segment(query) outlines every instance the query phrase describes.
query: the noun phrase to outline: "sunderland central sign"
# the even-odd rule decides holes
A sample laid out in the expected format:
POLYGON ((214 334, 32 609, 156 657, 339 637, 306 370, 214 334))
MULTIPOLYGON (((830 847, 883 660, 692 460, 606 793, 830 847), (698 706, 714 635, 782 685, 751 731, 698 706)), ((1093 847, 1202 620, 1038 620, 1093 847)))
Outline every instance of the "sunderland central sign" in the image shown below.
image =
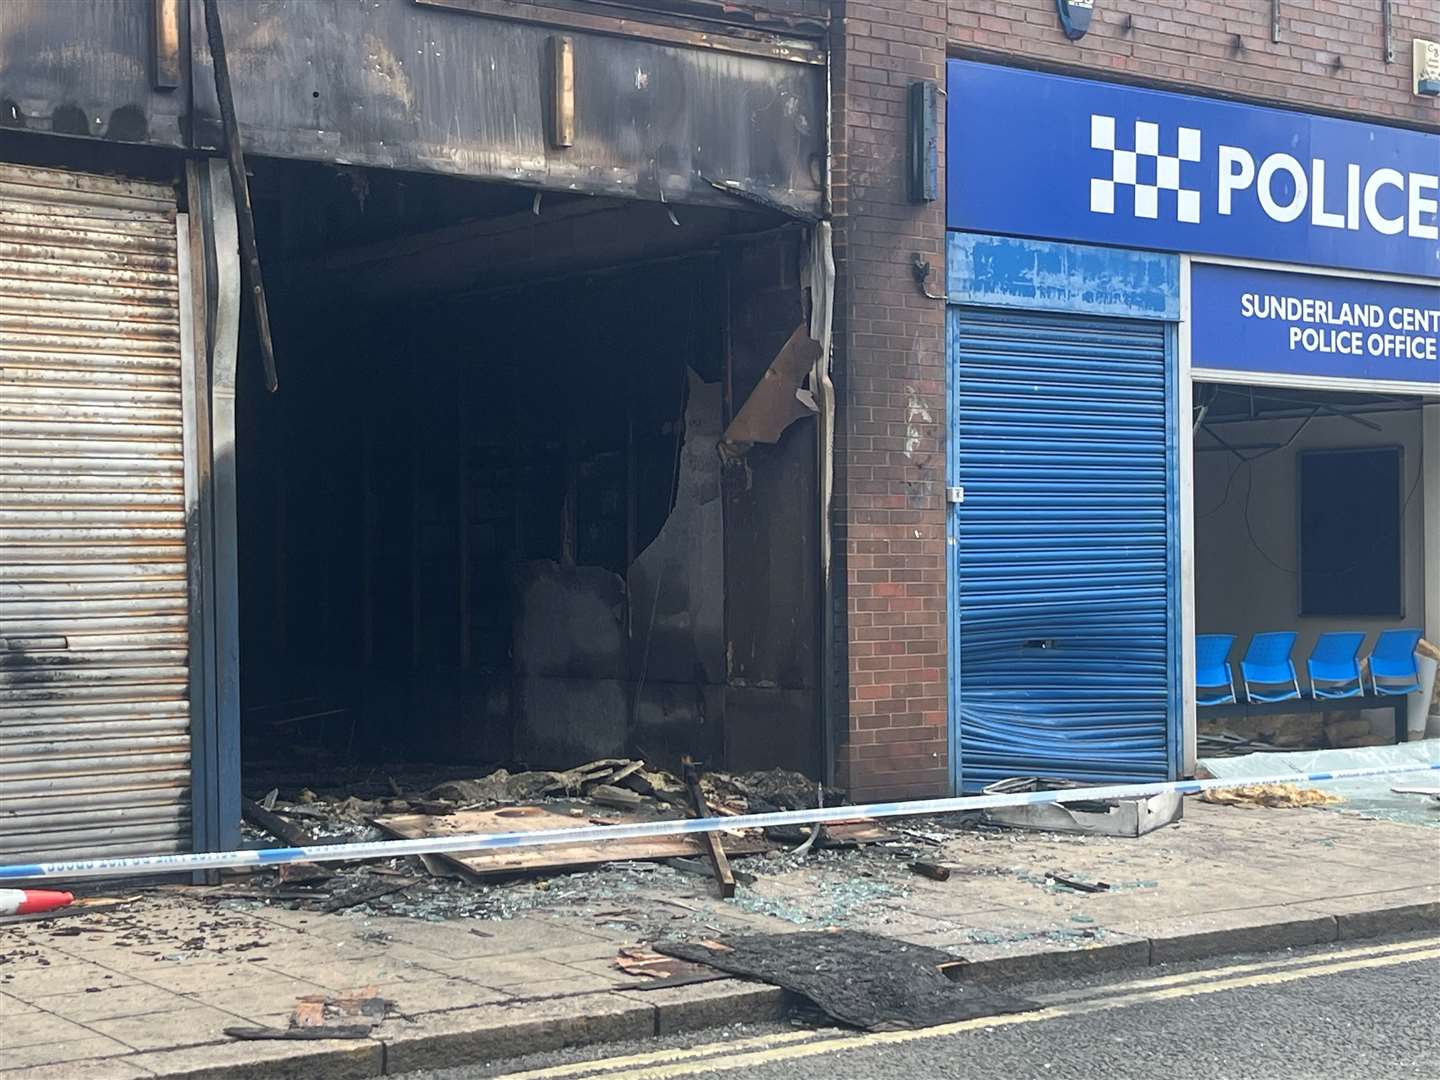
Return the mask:
POLYGON ((1331 275, 1305 274, 1196 262, 1191 267, 1191 362, 1194 370, 1217 370, 1287 376, 1403 383, 1423 394, 1440 394, 1440 286, 1341 278, 1331 275))
POLYGON ((947 124, 947 219, 950 228, 1440 278, 1440 135, 962 61, 950 61, 947 124))

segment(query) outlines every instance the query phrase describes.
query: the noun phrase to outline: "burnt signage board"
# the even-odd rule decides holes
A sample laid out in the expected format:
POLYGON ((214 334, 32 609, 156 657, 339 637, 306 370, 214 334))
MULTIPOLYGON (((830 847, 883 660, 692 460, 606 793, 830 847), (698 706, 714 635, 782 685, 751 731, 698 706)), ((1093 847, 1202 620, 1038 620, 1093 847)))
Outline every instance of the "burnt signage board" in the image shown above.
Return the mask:
MULTIPOLYGON (((220 5, 242 141, 248 154, 448 174, 574 192, 731 205, 737 195, 803 217, 818 216, 822 206, 827 102, 824 43, 711 25, 703 34, 674 25, 675 17, 621 18, 594 12, 483 0, 225 0, 220 5), (573 40, 574 133, 569 145, 553 145, 551 39, 558 33, 573 40)), ((217 151, 223 144, 201 0, 175 0, 159 5, 175 23, 157 36, 153 0, 3 0, 0 17, 0 127, 118 142, 217 151), (169 62, 173 35, 180 47, 178 68, 169 62)))

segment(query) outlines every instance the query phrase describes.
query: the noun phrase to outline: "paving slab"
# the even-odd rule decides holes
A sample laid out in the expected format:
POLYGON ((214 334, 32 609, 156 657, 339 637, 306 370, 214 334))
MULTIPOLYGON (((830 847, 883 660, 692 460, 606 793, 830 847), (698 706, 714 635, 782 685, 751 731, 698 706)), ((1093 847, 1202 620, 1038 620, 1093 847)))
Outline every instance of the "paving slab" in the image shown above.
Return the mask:
POLYGON ((20 1015, 6 1015, 3 1028, 0 1032, 0 1053, 42 1044, 87 1038, 95 1034, 79 1024, 37 1009, 20 1015))
POLYGON ((7 958, 0 970, 0 985, 13 981, 22 973, 74 965, 86 962, 83 958, 58 950, 22 934, 19 927, 10 927, 9 935, 0 930, 0 946, 7 958))
POLYGON ((256 1024, 271 1025, 276 1018, 284 1022, 293 1010, 296 1001, 302 996, 327 994, 327 989, 314 982, 286 977, 278 977, 262 983, 211 991, 201 991, 184 995, 183 1000, 219 1009, 256 1024))
POLYGON ((42 1011, 30 1002, 22 1000, 11 995, 0 992, 0 1020, 10 1017, 36 1013, 42 1011))
POLYGON ((44 1008, 53 1014, 80 1023, 103 1019, 148 1014, 162 1009, 174 1007, 180 999, 174 990, 139 982, 128 982, 122 985, 106 988, 94 993, 52 995, 42 999, 44 1008))
POLYGON ((254 966, 271 978, 275 972, 289 979, 302 979, 338 993, 381 982, 388 983, 425 980, 434 977, 435 971, 417 964, 409 960, 387 955, 370 958, 305 962, 303 958, 278 955, 254 966))
MULTIPOLYGON (((526 986, 549 986, 573 978, 578 984, 572 988, 577 991, 606 990, 609 985, 579 985, 588 978, 571 965, 557 962, 538 956, 528 956, 522 953, 509 953, 502 956, 473 958, 464 960, 446 961, 437 959, 433 966, 433 971, 461 979, 492 990, 504 990, 513 993, 526 986)), ((616 951, 612 946, 611 955, 616 951)))
POLYGON ((153 1050, 226 1041, 225 1028, 243 1024, 244 1017, 199 1003, 169 1007, 163 1011, 125 1017, 89 1021, 86 1025, 90 1030, 122 1043, 135 1050, 153 1050))
POLYGON ((23 1000, 37 1001, 45 998, 76 993, 91 993, 135 984, 137 980, 126 973, 93 963, 83 962, 75 964, 57 966, 31 971, 21 980, 6 984, 5 989, 23 1000))
POLYGON ((155 1077, 155 1073, 136 1064, 134 1057, 101 1057, 32 1066, 18 1066, 13 1069, 5 1067, 0 1059, 0 1080, 141 1080, 155 1077))
MULTIPOLYGON (((211 957, 201 954, 180 962, 172 962, 157 958, 149 961, 139 957, 117 977, 161 987, 177 994, 266 984, 274 976, 259 960, 237 961, 222 957, 211 957)), ((112 961, 118 969, 125 960, 118 958, 112 961)))
POLYGON ((393 1010, 405 1017, 415 1017, 426 1013, 472 1007, 477 1005, 500 1004, 514 996, 467 980, 442 976, 431 979, 377 985, 377 993, 393 1003, 393 1010))
MULTIPOLYGON (((88 1059, 111 1059, 124 1064, 135 1049, 123 1043, 97 1034, 86 1034, 80 1037, 53 1042, 45 1042, 13 1047, 5 1044, 0 1050, 0 1077, 7 1077, 12 1072, 48 1067, 66 1066, 70 1063, 88 1059)), ((69 1075, 61 1069, 60 1074, 69 1075)))

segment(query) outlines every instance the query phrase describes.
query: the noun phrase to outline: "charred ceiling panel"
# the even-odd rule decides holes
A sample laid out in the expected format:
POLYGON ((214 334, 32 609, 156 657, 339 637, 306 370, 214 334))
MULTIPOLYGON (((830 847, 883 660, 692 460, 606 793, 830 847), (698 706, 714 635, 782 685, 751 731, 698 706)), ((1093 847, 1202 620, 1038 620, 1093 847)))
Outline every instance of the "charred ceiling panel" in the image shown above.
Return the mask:
MULTIPOLYGON (((552 147, 550 40, 558 28, 395 0, 229 0, 221 6, 239 119, 247 150, 260 154, 449 173, 567 190, 716 203, 730 198, 713 187, 724 183, 804 215, 820 208, 825 121, 823 65, 597 32, 574 32, 574 145, 552 147)), ((220 141, 210 61, 199 40, 195 42, 196 139, 209 147, 220 141)), ((192 0, 191 19, 195 23, 200 0, 192 0)))
POLYGON ((5 0, 0 5, 0 127, 175 147, 185 146, 185 123, 189 105, 188 64, 156 64, 175 48, 177 61, 189 47, 184 3, 156 4, 149 0, 5 0), (161 13, 161 32, 157 32, 152 10, 161 13))

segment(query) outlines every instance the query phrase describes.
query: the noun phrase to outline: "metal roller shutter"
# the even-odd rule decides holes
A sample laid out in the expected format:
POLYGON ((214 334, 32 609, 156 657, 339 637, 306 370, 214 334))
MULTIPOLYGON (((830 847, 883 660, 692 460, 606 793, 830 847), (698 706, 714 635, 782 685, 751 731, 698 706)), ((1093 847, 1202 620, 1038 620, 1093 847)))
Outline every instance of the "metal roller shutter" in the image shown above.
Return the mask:
POLYGON ((1172 399, 1164 323, 957 308, 949 312, 956 470, 965 498, 954 510, 961 785, 969 791, 1004 777, 1036 775, 1096 781, 1163 779, 1171 772, 1175 650, 1175 532, 1172 399))
POLYGON ((191 836, 187 576, 179 297, 175 197, 165 185, 0 163, 0 864, 74 856, 186 851, 191 836))

